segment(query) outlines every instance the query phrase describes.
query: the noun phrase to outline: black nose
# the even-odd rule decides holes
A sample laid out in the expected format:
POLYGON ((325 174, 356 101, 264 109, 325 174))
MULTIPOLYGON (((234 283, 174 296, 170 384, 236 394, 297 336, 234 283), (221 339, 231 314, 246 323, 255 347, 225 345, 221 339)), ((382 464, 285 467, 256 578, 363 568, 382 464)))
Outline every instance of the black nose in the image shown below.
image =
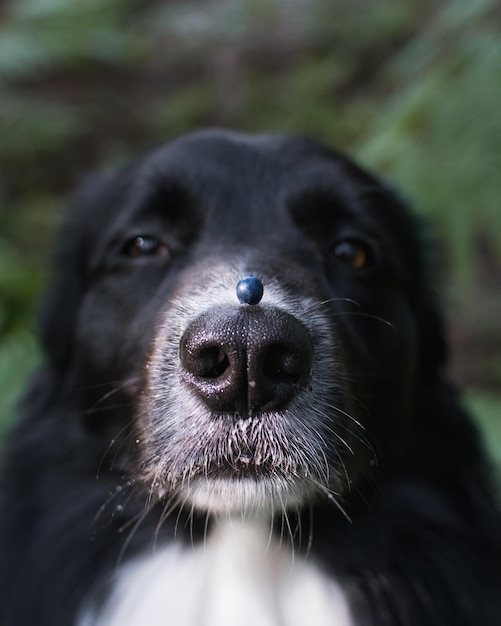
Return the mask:
POLYGON ((299 391, 309 383, 313 356, 311 338, 305 326, 293 316, 281 310, 244 307, 226 308, 212 309, 195 320, 184 333, 180 343, 180 357, 184 381, 193 389, 212 411, 219 413, 229 413, 244 416, 269 411, 275 411, 285 408, 299 391))

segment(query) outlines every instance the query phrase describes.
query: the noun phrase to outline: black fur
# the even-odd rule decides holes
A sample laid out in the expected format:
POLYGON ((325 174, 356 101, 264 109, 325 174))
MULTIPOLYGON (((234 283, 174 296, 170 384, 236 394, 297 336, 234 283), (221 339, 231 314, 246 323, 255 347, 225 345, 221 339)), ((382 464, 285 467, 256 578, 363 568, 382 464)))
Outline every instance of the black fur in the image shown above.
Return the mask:
MULTIPOLYGON (((21 404, 21 419, 6 443, 1 548, 1 602, 5 626, 71 626, 84 598, 107 596, 106 582, 118 564, 151 547, 152 542, 202 541, 206 531, 206 513, 177 507, 159 524, 174 487, 167 482, 152 499, 146 468, 154 462, 155 443, 141 445, 148 437, 148 372, 144 365, 156 357, 152 344, 165 327, 161 322, 168 313, 172 294, 184 293, 188 276, 195 289, 204 289, 205 268, 213 262, 243 258, 263 276, 264 287, 277 283, 292 299, 307 296, 315 302, 338 347, 331 356, 332 372, 321 386, 311 381, 312 393, 340 386, 352 413, 365 429, 355 432, 340 422, 324 452, 333 467, 339 450, 335 435, 348 438, 355 455, 341 451, 349 481, 335 505, 321 490, 289 513, 292 525, 301 522, 303 544, 297 546, 339 579, 348 593, 357 626, 495 626, 501 625, 501 524, 477 432, 445 375, 447 355, 443 328, 416 222, 392 191, 339 154, 305 139, 275 135, 252 137, 218 131, 204 131, 183 137, 146 155, 119 172, 87 184, 63 230, 54 279, 40 315, 44 360, 21 404), (354 270, 333 251, 340 240, 363 241, 371 246, 369 266, 354 270), (168 247, 146 257, 131 257, 129 241, 136 236, 154 234, 168 247)), ((268 481, 265 471, 255 468, 259 480, 268 481)), ((340 416, 325 416, 335 427, 340 416)))

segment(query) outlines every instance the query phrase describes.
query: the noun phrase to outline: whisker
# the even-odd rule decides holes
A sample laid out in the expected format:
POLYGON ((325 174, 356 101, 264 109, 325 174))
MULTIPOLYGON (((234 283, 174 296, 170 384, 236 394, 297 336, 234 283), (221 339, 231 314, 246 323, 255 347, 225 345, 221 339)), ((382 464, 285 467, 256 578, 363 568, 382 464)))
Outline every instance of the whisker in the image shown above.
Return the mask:
POLYGON ((269 551, 272 542, 274 529, 274 525, 276 514, 274 504, 272 504, 271 509, 270 525, 270 529, 266 546, 264 554, 264 557, 266 557, 269 551))
POLYGON ((314 524, 314 517, 313 506, 310 501, 309 508, 309 527, 308 542, 305 554, 305 558, 307 558, 311 552, 313 544, 314 524))
MULTIPOLYGON (((139 379, 138 377, 134 377, 123 381, 101 396, 86 412, 89 415, 95 412, 98 406, 105 402, 109 398, 117 393, 126 387, 138 381, 139 379)), ((121 405, 116 405, 119 407, 121 405)))
MULTIPOLYGON (((294 536, 290 522, 289 516, 282 498, 281 494, 279 494, 280 504, 281 502, 282 516, 282 532, 284 528, 284 522, 290 539, 291 555, 292 562, 291 563, 291 570, 293 566, 295 561, 295 555, 294 536)), ((284 538, 281 536, 281 540, 284 538)))
MULTIPOLYGON (((113 386, 117 386, 115 385, 122 386, 125 382, 122 377, 121 379, 111 380, 104 382, 97 383, 90 385, 78 386, 73 388, 73 391, 79 391, 77 392, 87 391, 104 387, 113 386)), ((132 377, 127 379, 127 383, 132 384, 140 381, 140 377, 132 377)))
POLYGON ((319 307, 324 306, 327 304, 337 303, 340 302, 352 304, 355 306, 360 308, 361 305, 356 301, 350 298, 342 297, 334 297, 332 298, 323 300, 317 303, 318 308, 319 307))
POLYGON ((357 426, 363 430, 365 430, 365 426, 362 423, 349 413, 335 405, 330 404, 326 404, 327 407, 341 414, 346 417, 357 426))
POLYGON ((93 519, 93 526, 95 526, 106 509, 107 509, 114 499, 118 498, 122 498, 124 495, 124 489, 131 486, 133 482, 129 481, 124 485, 116 485, 114 491, 111 492, 103 503, 99 508, 93 519))
POLYGON ((351 518, 336 497, 340 495, 338 494, 322 484, 309 477, 310 482, 317 486, 327 497, 329 501, 333 503, 346 520, 351 524, 353 523, 351 518))
POLYGON ((133 434, 131 431, 126 437, 122 438, 120 437, 131 427, 135 420, 131 420, 122 427, 115 437, 111 439, 105 450, 102 455, 96 472, 96 479, 99 479, 102 471, 103 465, 108 456, 110 452, 116 444, 118 440, 122 439, 111 461, 109 469, 111 472, 123 445, 132 438, 133 434))
POLYGON ((207 511, 205 518, 204 526, 203 541, 203 547, 205 551, 207 546, 208 526, 209 528, 210 515, 209 511, 207 511))
POLYGON ((302 524, 299 505, 296 505, 295 508, 296 524, 296 528, 295 535, 297 536, 297 540, 298 550, 301 550, 302 546, 302 524))
POLYGON ((365 318, 374 320, 380 322, 389 327, 394 331, 397 332, 397 329, 394 324, 384 318, 376 315, 363 312, 359 311, 336 311, 332 313, 333 317, 348 316, 353 316, 365 318))
POLYGON ((194 517, 194 513, 195 505, 196 504, 192 503, 191 509, 184 526, 186 528, 187 524, 189 524, 190 538, 191 545, 194 550, 195 547, 195 542, 193 533, 194 517))
POLYGON ((329 499, 336 507, 350 524, 353 524, 352 520, 344 508, 330 491, 326 491, 326 494, 329 499))
MULTIPOLYGON (((335 429, 329 426, 323 426, 335 436, 338 437, 338 432, 337 434, 336 429, 340 428, 344 430, 350 435, 354 437, 368 449, 377 461, 377 456, 374 447, 364 435, 349 428, 347 424, 340 422, 336 424, 336 428, 335 429)), ((365 426, 349 413, 332 404, 325 405, 330 409, 346 417, 362 431, 366 430, 365 426)))
POLYGON ((166 521, 170 516, 175 509, 177 504, 176 496, 172 496, 167 499, 163 507, 161 515, 160 515, 154 531, 154 542, 155 550, 157 545, 160 532, 163 526, 166 521))
POLYGON ((119 530, 120 533, 124 532, 132 523, 133 525, 123 544, 118 557, 117 568, 121 564, 124 558, 126 551, 139 528, 151 511, 153 507, 149 506, 145 506, 142 512, 137 515, 126 522, 119 530))
POLYGON ((176 518, 176 520, 174 530, 174 538, 177 538, 178 533, 179 521, 180 523, 182 513, 186 504, 188 500, 188 496, 186 496, 182 502, 180 504, 178 514, 176 518))
MULTIPOLYGON (((388 320, 377 315, 365 312, 358 310, 360 311, 330 311, 330 315, 335 317, 342 316, 357 316, 376 320, 390 327, 395 331, 398 329, 388 320)), ((353 299, 344 297, 333 297, 335 298, 326 299, 309 306, 308 310, 320 309, 326 305, 336 303, 346 303, 351 304, 359 309, 361 308, 361 304, 353 299)))

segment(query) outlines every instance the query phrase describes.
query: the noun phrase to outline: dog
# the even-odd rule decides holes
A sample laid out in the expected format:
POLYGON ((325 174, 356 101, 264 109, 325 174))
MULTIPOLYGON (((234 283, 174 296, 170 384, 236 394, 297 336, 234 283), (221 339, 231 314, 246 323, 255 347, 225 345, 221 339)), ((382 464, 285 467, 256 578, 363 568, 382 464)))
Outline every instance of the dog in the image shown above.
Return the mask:
POLYGON ((211 128, 184 135, 83 186, 63 227, 52 284, 40 309, 43 361, 20 404, 21 417, 4 446, 1 604, 5 626, 360 626, 497 626, 501 623, 501 519, 479 435, 446 374, 447 346, 423 227, 394 190, 338 152, 305 137, 281 134, 248 135, 211 128))

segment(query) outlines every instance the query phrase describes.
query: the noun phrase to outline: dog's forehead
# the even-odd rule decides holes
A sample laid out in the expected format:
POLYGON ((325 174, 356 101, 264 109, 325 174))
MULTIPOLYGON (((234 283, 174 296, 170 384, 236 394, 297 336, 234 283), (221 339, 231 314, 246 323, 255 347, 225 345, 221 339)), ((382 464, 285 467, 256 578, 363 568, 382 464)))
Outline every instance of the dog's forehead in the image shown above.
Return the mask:
POLYGON ((312 183, 328 182, 337 171, 343 171, 345 176, 364 179, 366 175, 353 166, 349 159, 313 140, 299 135, 280 133, 265 133, 253 135, 219 130, 205 130, 184 135, 162 146, 151 155, 148 166, 158 176, 173 174, 191 180, 211 179, 242 184, 247 180, 250 184, 258 181, 262 184, 272 179, 275 185, 292 185, 299 180, 304 181, 311 179, 312 183))
POLYGON ((274 132, 250 134, 226 130, 214 129, 206 129, 182 135, 162 145, 158 152, 166 154, 173 153, 177 156, 184 155, 191 157, 197 156, 208 160, 226 162, 230 159, 257 156, 263 158, 267 155, 273 158, 281 153, 293 157, 305 157, 330 152, 314 140, 298 134, 274 132))
POLYGON ((245 134, 222 130, 203 130, 184 135, 162 146, 148 156, 136 172, 137 190, 160 187, 167 181, 180 183, 199 201, 202 208, 222 217, 234 219, 236 210, 239 217, 256 218, 272 224, 281 215, 283 207, 295 207, 311 216, 311 209, 316 205, 330 206, 333 213, 345 212, 358 219, 387 223, 391 230, 400 223, 408 220, 408 212, 393 191, 379 179, 358 165, 346 155, 317 141, 301 135, 282 133, 245 134))
POLYGON ((132 204, 143 208, 149 205, 147 200, 153 190, 163 191, 180 185, 203 213, 234 219, 235 215, 272 221, 280 217, 283 207, 291 206, 294 199, 304 196, 311 198, 311 192, 324 191, 333 198, 333 205, 351 207, 355 213, 362 205, 356 201, 370 190, 382 190, 379 181, 360 168, 345 155, 312 139, 299 135, 279 133, 267 133, 252 135, 221 130, 204 130, 183 135, 156 149, 140 162, 132 174, 132 204))
POLYGON ((395 236, 402 241, 402 248, 413 248, 412 223, 408 212, 391 190, 343 154, 314 140, 298 135, 278 133, 250 135, 221 130, 203 130, 183 135, 155 149, 121 170, 98 189, 96 199, 87 205, 79 231, 84 239, 92 221, 92 248, 106 248, 108 240, 126 235, 133 236, 138 228, 149 234, 155 234, 157 227, 183 227, 184 239, 200 239, 215 244, 236 245, 249 240, 264 246, 280 237, 290 248, 308 243, 300 238, 301 225, 307 221, 307 230, 315 229, 326 236, 347 220, 373 234, 383 231, 385 239, 395 236), (95 245, 95 225, 100 225, 102 247, 95 245), (88 220, 88 209, 94 211, 94 220, 88 220))

